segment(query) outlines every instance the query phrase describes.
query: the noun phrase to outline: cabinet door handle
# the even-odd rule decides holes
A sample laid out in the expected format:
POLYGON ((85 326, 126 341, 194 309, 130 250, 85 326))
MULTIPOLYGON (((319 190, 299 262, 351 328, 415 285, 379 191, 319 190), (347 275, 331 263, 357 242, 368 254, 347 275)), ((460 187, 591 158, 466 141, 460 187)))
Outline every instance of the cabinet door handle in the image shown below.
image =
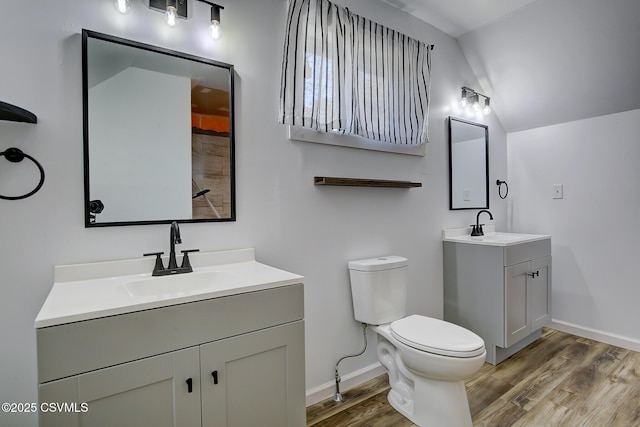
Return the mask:
POLYGON ((529 275, 530 277, 535 278, 537 276, 539 276, 539 271, 535 271, 537 272, 529 273, 529 275))
POLYGON ((192 393, 193 391, 193 382, 192 378, 188 378, 186 381, 186 382, 188 389, 188 393, 192 393))
POLYGON ((214 370, 211 374, 213 378, 214 384, 215 385, 219 384, 218 383, 218 374, 217 370, 214 370))

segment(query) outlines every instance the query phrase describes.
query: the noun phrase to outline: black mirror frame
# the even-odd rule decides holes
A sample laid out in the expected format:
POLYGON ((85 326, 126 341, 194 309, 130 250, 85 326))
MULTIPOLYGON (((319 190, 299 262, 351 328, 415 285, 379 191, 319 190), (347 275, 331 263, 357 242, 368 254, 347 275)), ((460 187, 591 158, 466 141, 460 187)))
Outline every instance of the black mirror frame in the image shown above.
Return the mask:
POLYGON ((448 137, 449 141, 449 210, 466 210, 489 209, 489 202, 490 198, 489 193, 489 140, 488 125, 481 124, 465 120, 451 116, 448 116, 448 129, 449 133, 448 137), (485 181, 486 201, 484 206, 464 207, 453 207, 453 177, 452 140, 452 121, 455 121, 484 128, 485 136, 485 166, 486 170, 485 181))
POLYGON ((83 118, 83 149, 84 171, 84 206, 85 228, 116 226, 159 224, 169 224, 174 221, 181 223, 224 222, 236 221, 235 146, 235 132, 234 71, 234 65, 184 53, 89 30, 82 29, 82 74, 83 118), (227 69, 229 73, 229 89, 230 155, 230 193, 231 197, 230 218, 185 219, 147 220, 110 222, 100 223, 91 222, 91 204, 89 184, 89 138, 88 115, 88 59, 87 50, 89 38, 93 38, 162 54, 218 67, 227 69))

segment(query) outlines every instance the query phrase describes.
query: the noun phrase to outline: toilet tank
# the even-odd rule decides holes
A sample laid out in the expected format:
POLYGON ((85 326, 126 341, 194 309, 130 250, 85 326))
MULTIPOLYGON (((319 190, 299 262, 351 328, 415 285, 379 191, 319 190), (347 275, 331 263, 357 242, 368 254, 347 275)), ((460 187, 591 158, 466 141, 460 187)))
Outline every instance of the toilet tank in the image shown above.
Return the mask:
POLYGON ((380 257, 353 261, 348 262, 355 319, 360 322, 375 325, 385 324, 404 317, 406 313, 407 271, 408 262, 406 258, 395 256, 380 257))

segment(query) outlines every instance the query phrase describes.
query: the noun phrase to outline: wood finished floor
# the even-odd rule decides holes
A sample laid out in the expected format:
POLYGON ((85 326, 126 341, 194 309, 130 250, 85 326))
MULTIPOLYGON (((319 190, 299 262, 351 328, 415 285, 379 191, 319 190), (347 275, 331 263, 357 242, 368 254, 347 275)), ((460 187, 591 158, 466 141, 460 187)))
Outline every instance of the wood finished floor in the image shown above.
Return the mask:
MULTIPOLYGON (((540 339, 496 367, 486 363, 476 375, 465 384, 474 426, 487 426, 636 427, 640 426, 640 353, 545 328, 540 339)), ((389 387, 386 374, 344 393, 345 402, 335 403, 331 398, 307 408, 307 427, 411 427, 415 425, 395 411, 388 403, 386 397, 389 387)))

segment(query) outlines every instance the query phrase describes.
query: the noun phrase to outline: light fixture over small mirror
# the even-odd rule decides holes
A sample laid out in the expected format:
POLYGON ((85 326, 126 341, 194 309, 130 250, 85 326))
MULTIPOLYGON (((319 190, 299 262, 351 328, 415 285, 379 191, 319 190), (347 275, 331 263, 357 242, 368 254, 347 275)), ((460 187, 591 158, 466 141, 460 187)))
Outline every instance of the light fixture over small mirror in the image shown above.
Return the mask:
POLYGON ((463 108, 472 108, 470 109, 475 112, 479 112, 482 110, 483 115, 487 115, 491 113, 490 99, 491 98, 470 88, 463 85, 461 94, 460 105, 463 108), (484 98, 484 106, 481 106, 480 101, 480 97, 484 98))

